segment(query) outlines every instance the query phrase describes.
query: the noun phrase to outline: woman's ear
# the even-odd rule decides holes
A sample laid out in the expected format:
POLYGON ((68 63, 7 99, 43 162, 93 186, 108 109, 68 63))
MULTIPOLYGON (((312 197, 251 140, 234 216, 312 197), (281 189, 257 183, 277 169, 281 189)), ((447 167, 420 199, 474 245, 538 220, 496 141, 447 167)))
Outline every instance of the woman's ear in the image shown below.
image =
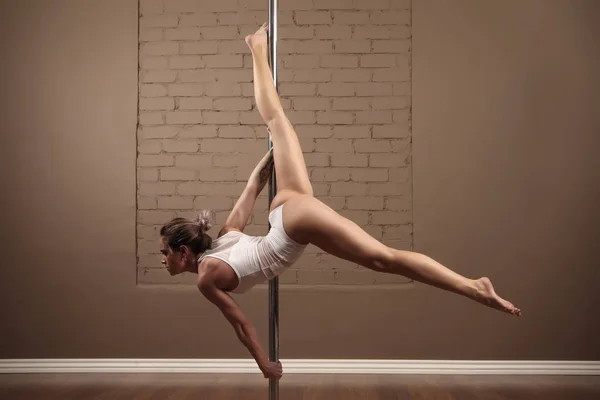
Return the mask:
POLYGON ((181 253, 183 259, 187 258, 191 253, 188 247, 184 245, 182 245, 183 246, 180 246, 179 250, 181 253))

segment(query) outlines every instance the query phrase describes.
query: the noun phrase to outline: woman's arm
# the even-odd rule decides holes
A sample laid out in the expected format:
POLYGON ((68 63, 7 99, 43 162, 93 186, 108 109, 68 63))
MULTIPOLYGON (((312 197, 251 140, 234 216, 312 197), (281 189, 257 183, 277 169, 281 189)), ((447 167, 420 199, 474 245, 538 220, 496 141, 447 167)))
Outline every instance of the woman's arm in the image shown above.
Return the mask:
POLYGON ((250 352, 263 374, 267 378, 280 378, 282 374, 281 364, 272 362, 268 358, 261 346, 254 327, 250 321, 243 313, 233 298, 226 292, 216 287, 213 279, 204 277, 199 279, 198 288, 204 296, 218 307, 226 318, 233 326, 238 338, 250 352))
POLYGON ((273 148, 271 148, 259 162, 254 169, 249 178, 248 182, 248 186, 255 187, 258 195, 263 189, 270 178, 274 167, 273 148))
POLYGON ((225 317, 232 325, 238 338, 248 349, 259 366, 266 365, 268 359, 258 340, 254 327, 250 321, 243 313, 238 305, 232 297, 226 292, 218 288, 212 283, 204 282, 198 285, 200 291, 205 297, 219 308, 225 317))
POLYGON ((249 177, 247 185, 242 194, 241 194, 225 222, 219 236, 229 230, 232 229, 243 231, 247 223, 249 217, 253 210, 256 199, 270 178, 274 163, 272 150, 269 150, 257 165, 249 177))

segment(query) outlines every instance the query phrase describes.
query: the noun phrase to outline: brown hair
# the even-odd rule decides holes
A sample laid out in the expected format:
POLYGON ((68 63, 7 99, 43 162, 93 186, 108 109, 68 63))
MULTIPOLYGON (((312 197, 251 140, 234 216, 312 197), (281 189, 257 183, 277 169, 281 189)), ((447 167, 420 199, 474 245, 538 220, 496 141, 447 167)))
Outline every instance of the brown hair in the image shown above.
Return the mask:
POLYGON ((165 243, 174 250, 178 250, 180 246, 188 246, 193 253, 199 254, 204 252, 212 246, 212 238, 205 233, 212 227, 211 221, 215 214, 209 210, 201 210, 194 220, 190 220, 183 218, 175 218, 163 226, 160 231, 160 235, 164 238, 165 243))

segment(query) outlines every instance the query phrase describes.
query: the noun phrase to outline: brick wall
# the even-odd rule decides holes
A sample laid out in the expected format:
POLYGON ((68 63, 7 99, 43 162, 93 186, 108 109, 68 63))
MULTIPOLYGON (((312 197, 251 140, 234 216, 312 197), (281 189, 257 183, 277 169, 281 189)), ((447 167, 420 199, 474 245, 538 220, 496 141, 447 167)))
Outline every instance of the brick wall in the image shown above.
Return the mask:
MULTIPOLYGON (((410 90, 410 0, 279 0, 279 90, 283 105, 298 134, 316 196, 342 215, 355 221, 371 235, 386 244, 401 249, 410 249, 412 244, 410 90)), ((140 283, 190 283, 194 276, 170 277, 159 262, 158 231, 162 224, 175 216, 192 217, 195 210, 210 208, 217 213, 217 225, 208 233, 216 235, 245 185, 251 170, 267 150, 267 133, 254 104, 251 56, 243 38, 268 19, 268 0, 140 0, 139 64, 138 195, 138 278, 140 283)), ((323 253, 310 245, 303 258, 280 278, 281 285, 296 284, 383 284, 406 282, 407 278, 376 273, 323 253)), ((252 235, 265 235, 268 228, 268 196, 265 187, 245 232, 252 235)))

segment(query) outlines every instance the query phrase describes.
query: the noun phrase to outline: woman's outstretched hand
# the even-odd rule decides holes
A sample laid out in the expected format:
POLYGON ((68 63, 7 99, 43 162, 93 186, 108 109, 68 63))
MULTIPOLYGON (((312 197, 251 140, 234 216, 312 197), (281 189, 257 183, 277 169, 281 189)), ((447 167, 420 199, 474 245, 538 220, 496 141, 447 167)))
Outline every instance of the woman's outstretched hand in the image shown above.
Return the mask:
POLYGON ((268 361, 265 365, 260 367, 261 371, 262 371, 265 378, 270 379, 277 379, 277 380, 281 378, 283 374, 282 366, 281 362, 276 362, 268 361))

